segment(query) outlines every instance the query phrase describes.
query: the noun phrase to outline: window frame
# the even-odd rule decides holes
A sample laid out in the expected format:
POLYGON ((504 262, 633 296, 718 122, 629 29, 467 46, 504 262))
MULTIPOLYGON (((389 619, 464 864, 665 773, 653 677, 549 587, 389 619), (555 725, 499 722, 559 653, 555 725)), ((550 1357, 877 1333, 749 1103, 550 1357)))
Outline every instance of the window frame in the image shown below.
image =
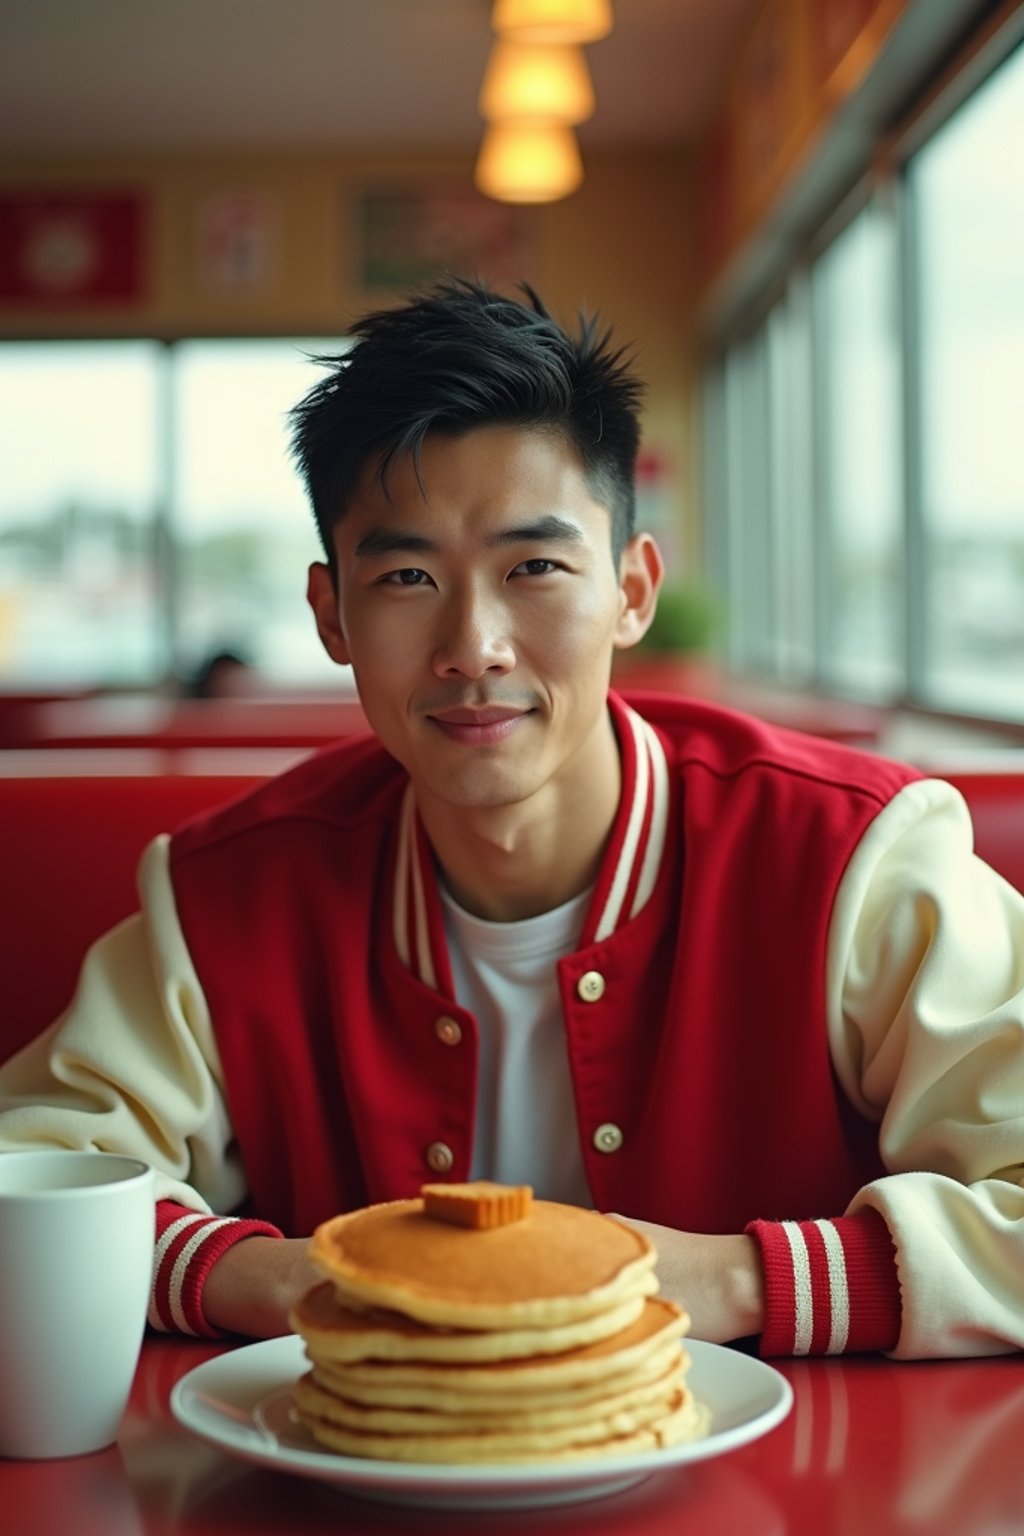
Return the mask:
MULTIPOLYGON (((908 167, 915 156, 1024 43, 1024 8, 1005 3, 962 45, 923 92, 904 104, 890 131, 876 133, 866 162, 852 184, 844 185, 814 227, 780 242, 772 270, 757 294, 747 295, 731 314, 719 311, 705 341, 705 376, 728 376, 730 357, 782 302, 793 310, 795 293, 809 283, 814 264, 874 199, 883 203, 891 216, 896 247, 896 270, 893 294, 898 344, 898 395, 900 412, 903 584, 903 687, 886 704, 936 718, 981 724, 1018 733, 1024 713, 984 710, 974 713, 948 707, 929 695, 927 680, 927 535, 923 505, 921 335, 919 272, 919 228, 908 167)), ((827 574, 834 524, 825 471, 828 431, 820 385, 823 343, 813 301, 809 303, 810 430, 803 465, 819 515, 813 519, 811 610, 814 652, 808 668, 787 666, 785 636, 775 632, 774 663, 765 669, 752 655, 744 634, 726 641, 726 658, 738 671, 775 684, 808 688, 823 694, 879 703, 877 694, 843 686, 829 674, 830 635, 827 574)), ((729 483, 730 464, 712 466, 712 454, 730 441, 729 396, 725 394, 725 420, 714 438, 708 436, 699 499, 705 514, 705 548, 737 543, 735 498, 713 499, 716 487, 729 483), (713 531, 720 517, 728 524, 725 534, 713 531)), ((764 468, 776 500, 786 486, 787 474, 772 462, 771 449, 764 468)), ((783 612, 778 568, 770 570, 776 614, 783 612)), ((790 478, 789 494, 799 494, 790 478)))

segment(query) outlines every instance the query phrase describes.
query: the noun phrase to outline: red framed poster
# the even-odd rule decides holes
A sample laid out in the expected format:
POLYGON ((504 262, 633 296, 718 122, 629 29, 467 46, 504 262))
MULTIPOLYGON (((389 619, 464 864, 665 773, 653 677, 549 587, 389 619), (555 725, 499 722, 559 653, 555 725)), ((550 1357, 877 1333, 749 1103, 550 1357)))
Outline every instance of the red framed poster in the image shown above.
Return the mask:
POLYGON ((143 295, 143 245, 144 199, 140 193, 122 191, 105 193, 83 191, 0 191, 0 303, 75 307, 138 303, 143 295))

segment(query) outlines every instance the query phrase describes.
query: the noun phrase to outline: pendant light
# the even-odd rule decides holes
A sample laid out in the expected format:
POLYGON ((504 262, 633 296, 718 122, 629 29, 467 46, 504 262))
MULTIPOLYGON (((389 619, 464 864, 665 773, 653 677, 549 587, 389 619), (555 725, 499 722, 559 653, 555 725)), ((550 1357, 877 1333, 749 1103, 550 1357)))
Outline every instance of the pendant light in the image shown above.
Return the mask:
POLYGON ((598 41, 612 30, 611 0, 495 0, 492 15, 492 28, 496 33, 522 41, 531 42, 583 44, 598 41))
POLYGON ((477 163, 475 177, 478 188, 489 196, 511 203, 542 203, 556 200, 576 190, 583 180, 583 166, 575 134, 570 125, 524 120, 489 124, 485 131, 477 163))
POLYGON ((569 124, 581 123, 592 115, 595 105, 593 86, 586 60, 578 46, 526 43, 499 37, 493 45, 481 86, 478 109, 489 122, 529 119, 569 124))
POLYGON ((491 22, 496 36, 480 90, 479 109, 487 124, 480 148, 475 173, 476 187, 492 198, 511 203, 547 203, 569 195, 583 183, 583 164, 574 127, 592 115, 595 106, 593 86, 580 45, 604 38, 612 28, 611 0, 495 0, 491 22))

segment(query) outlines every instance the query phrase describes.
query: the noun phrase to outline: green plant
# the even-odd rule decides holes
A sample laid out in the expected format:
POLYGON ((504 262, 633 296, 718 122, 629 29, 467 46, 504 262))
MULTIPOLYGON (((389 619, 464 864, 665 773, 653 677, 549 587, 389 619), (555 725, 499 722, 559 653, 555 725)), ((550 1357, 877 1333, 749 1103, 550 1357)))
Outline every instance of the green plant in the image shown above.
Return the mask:
POLYGON ((641 644, 641 648, 649 652, 691 652, 705 650, 719 626, 722 617, 721 606, 718 597, 706 587, 692 583, 670 583, 662 586, 654 619, 641 644))

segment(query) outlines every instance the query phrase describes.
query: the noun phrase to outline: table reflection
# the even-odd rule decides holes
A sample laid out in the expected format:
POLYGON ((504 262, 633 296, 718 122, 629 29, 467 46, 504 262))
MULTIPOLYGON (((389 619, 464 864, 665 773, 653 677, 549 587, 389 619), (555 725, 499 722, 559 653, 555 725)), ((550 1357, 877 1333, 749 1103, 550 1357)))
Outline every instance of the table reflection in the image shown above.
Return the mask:
POLYGON ((807 1529, 818 1519, 819 1530, 861 1536, 864 1532, 917 1533, 940 1536, 1024 1530, 1024 1468, 1019 1457, 1024 1435, 1024 1368, 1018 1356, 975 1362, 896 1362, 874 1359, 788 1363, 784 1368, 795 1390, 794 1412, 756 1459, 761 1483, 801 1508, 807 1529))
POLYGON ((329 1486, 251 1466, 208 1446, 176 1426, 167 1399, 176 1379, 220 1350, 207 1345, 152 1338, 144 1349, 119 1444, 97 1455, 53 1463, 0 1462, 0 1527, 39 1536, 191 1536, 198 1532, 238 1536, 290 1536, 307 1532, 370 1536, 409 1531, 431 1536, 458 1531, 530 1531, 531 1535, 674 1536, 688 1528, 707 1536, 925 1536, 965 1536, 1024 1530, 1024 1477, 1019 1452, 1024 1440, 1024 1367, 1018 1357, 977 1362, 896 1363, 875 1358, 781 1363, 795 1391, 790 1418, 763 1439, 720 1458, 667 1472, 617 1496, 558 1509, 500 1513, 405 1510, 359 1502, 329 1486))
POLYGON ((0 1459, 0 1530, 26 1536, 147 1536, 148 1531, 133 1482, 119 1445, 104 1451, 80 1458, 46 1462, 17 1462, 0 1459))

